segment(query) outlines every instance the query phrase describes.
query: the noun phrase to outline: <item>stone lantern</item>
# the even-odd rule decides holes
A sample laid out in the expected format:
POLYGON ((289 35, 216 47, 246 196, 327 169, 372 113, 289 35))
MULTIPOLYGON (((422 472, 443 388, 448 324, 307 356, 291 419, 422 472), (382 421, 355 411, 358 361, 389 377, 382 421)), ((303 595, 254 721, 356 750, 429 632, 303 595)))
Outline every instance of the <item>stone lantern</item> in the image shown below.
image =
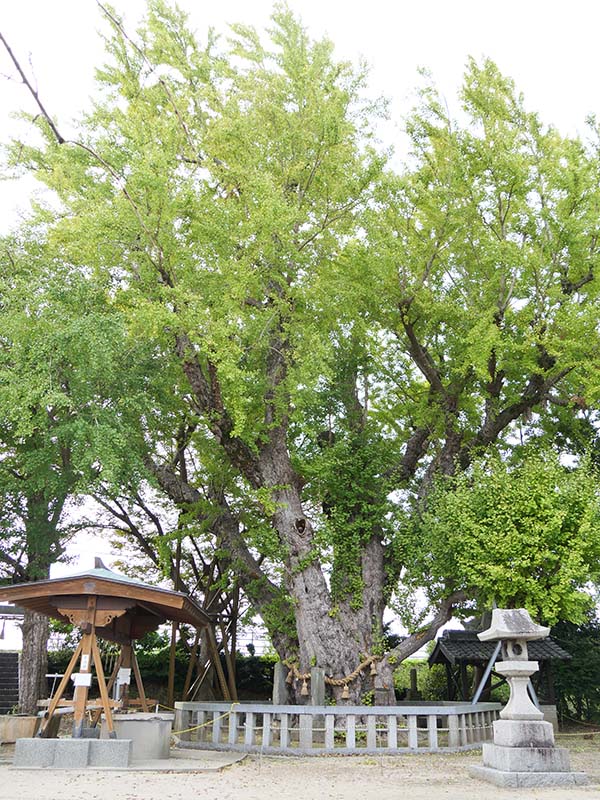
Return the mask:
POLYGON ((500 713, 500 719, 493 722, 493 743, 483 743, 483 766, 472 767, 474 775, 498 785, 520 787, 585 784, 588 780, 586 774, 570 772, 569 755, 567 749, 555 747, 552 723, 543 721, 543 714, 531 700, 528 691, 529 678, 538 670, 538 662, 529 660, 527 642, 548 637, 550 628, 535 624, 526 609, 493 609, 490 628, 477 635, 481 641, 502 641, 502 661, 495 666, 496 672, 506 677, 510 690, 510 696, 507 704, 500 713))

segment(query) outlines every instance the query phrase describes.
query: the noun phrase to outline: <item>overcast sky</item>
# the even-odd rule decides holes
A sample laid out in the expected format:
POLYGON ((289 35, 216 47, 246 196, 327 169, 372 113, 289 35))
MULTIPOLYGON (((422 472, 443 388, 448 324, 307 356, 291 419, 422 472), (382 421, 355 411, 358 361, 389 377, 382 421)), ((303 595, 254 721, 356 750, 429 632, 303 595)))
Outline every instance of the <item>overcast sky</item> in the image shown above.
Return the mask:
MULTIPOLYGON (((327 34, 334 41, 339 57, 357 60, 362 57, 371 65, 371 90, 392 99, 392 115, 398 126, 410 106, 419 67, 429 68, 452 108, 456 108, 456 95, 468 56, 493 58, 503 72, 511 76, 525 96, 528 107, 541 113, 543 119, 569 135, 584 131, 585 116, 600 110, 598 83, 600 75, 600 48, 597 42, 600 29, 600 3, 595 0, 505 0, 496 3, 489 0, 367 0, 290 0, 290 4, 315 38, 327 34)), ((94 67, 103 61, 102 43, 96 32, 102 27, 102 16, 94 0, 0 0, 0 29, 22 64, 34 75, 40 96, 62 131, 68 130, 69 121, 85 109, 93 89, 94 67)), ((273 5, 270 0, 180 0, 179 5, 190 12, 191 23, 203 40, 209 25, 226 34, 228 22, 244 21, 260 28, 266 26, 273 5)), ((20 83, 5 52, 0 48, 0 142, 6 142, 14 128, 9 116, 20 109, 35 110, 31 98, 20 83)), ((15 223, 31 192, 31 182, 0 181, 0 233, 15 223)), ((124 15, 127 29, 133 30, 145 6, 143 0, 112 0, 112 4, 124 15)), ((384 130, 389 145, 396 136, 393 125, 384 130)), ((89 547, 79 566, 90 567, 89 547)))
MULTIPOLYGON (((397 125, 410 106, 419 66, 431 70, 452 108, 456 106, 456 94, 468 56, 490 56, 524 93, 529 106, 566 133, 583 132, 585 116, 599 109, 598 80, 600 73, 600 48, 597 43, 600 26, 600 4, 595 0, 572 0, 568 3, 551 0, 423 0, 419 1, 291 0, 289 5, 299 14, 313 36, 329 35, 342 58, 365 58, 371 66, 371 90, 392 99, 392 115, 397 125)), ((93 91, 93 68, 103 61, 102 43, 97 33, 102 27, 102 15, 94 0, 4 0, 0 5, 0 29, 24 65, 34 74, 40 95, 62 130, 68 130, 69 121, 85 108, 93 91)), ((226 34, 228 22, 243 21, 261 28, 268 24, 272 0, 222 0, 215 2, 180 0, 200 38, 204 39, 209 25, 226 34)), ((0 51, 0 141, 6 141, 11 129, 10 112, 23 108, 33 111, 33 102, 16 78, 6 53, 0 51)), ((25 206, 29 185, 0 184, 0 232, 15 222, 16 208, 25 206)), ((133 30, 144 8, 144 0, 113 0, 113 4, 124 14, 127 30, 133 30)), ((392 124, 383 133, 390 141, 398 137, 392 124)))
MULTIPOLYGON (((563 128, 574 131, 588 112, 598 108, 597 88, 600 60, 598 41, 600 6, 595 0, 505 0, 496 3, 489 0, 395 0, 368 0, 291 0, 290 7, 296 11, 314 36, 329 35, 344 57, 364 56, 372 66, 372 83, 379 91, 401 100, 415 84, 417 66, 429 67, 450 94, 458 86, 467 56, 489 56, 522 87, 531 104, 563 128)), ((102 59, 102 46, 96 34, 102 22, 95 0, 4 0, 0 14, 0 29, 22 59, 31 58, 41 92, 55 114, 70 116, 83 106, 91 89, 94 65, 102 59)), ((273 5, 269 0, 180 0, 180 6, 190 12, 191 23, 203 40, 208 25, 225 32, 228 22, 243 21, 264 28, 273 5)), ((130 30, 145 8, 142 0, 112 0, 124 16, 130 30)), ((9 89, 3 81, 1 109, 7 110, 28 102, 23 92, 9 89)), ((12 71, 4 56, 0 68, 5 74, 12 71)))

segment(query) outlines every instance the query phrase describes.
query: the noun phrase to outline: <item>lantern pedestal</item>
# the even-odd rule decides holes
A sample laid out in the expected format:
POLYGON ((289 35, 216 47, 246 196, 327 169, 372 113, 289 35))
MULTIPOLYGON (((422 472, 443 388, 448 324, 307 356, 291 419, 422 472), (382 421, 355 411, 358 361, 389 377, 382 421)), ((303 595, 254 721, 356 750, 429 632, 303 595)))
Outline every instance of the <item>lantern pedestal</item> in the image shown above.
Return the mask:
POLYGON ((506 677, 510 690, 509 702, 500 713, 500 719, 493 723, 494 743, 483 743, 483 766, 472 767, 471 771, 474 776, 499 786, 516 787, 583 785, 589 782, 585 773, 570 772, 569 752, 564 748, 555 747, 552 723, 543 721, 543 714, 531 700, 528 690, 529 678, 538 670, 538 662, 528 660, 527 641, 544 638, 548 635, 549 629, 535 624, 525 609, 510 610, 494 609, 490 629, 479 634, 479 638, 484 641, 501 640, 503 661, 495 667, 497 672, 506 677))

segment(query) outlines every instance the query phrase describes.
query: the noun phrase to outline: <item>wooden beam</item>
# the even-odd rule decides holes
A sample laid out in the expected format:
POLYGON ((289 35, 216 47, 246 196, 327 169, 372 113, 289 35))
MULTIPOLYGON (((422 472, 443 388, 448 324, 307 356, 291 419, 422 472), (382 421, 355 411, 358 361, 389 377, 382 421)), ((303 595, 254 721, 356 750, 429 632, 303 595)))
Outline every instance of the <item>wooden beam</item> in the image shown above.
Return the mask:
POLYGON ((141 675, 137 659, 133 645, 131 648, 131 661, 139 697, 142 707, 143 712, 148 713, 149 710, 141 675))
POLYGON ((175 678, 176 652, 177 634, 179 626, 177 622, 173 622, 171 626, 171 634, 169 656, 168 684, 167 689, 167 704, 170 708, 174 708, 174 686, 175 678))
POLYGON ((114 739, 116 736, 114 729, 110 699, 109 699, 101 657, 96 637, 93 635, 92 644, 92 651, 101 698, 108 730, 109 738, 114 739))
POLYGON ((89 682, 75 683, 74 701, 73 738, 81 738, 83 734, 83 726, 89 689, 91 685, 92 661, 92 653, 95 640, 95 625, 96 597, 91 595, 88 599, 87 616, 87 621, 79 624, 83 632, 79 676, 90 676, 89 682))
POLYGON ((40 737, 46 738, 49 728, 49 724, 60 702, 65 691, 74 668, 78 660, 82 650, 82 641, 80 640, 73 654, 65 672, 55 692, 53 698, 51 698, 48 710, 45 715, 39 730, 38 735, 40 737))
POLYGON ((208 632, 208 640, 214 666, 216 671, 224 701, 231 701, 231 697, 228 686, 221 663, 218 650, 214 628, 209 625, 208 632))
POLYGON ((194 644, 191 651, 182 695, 182 700, 187 701, 194 670, 198 656, 200 637, 200 633, 199 629, 196 629, 194 644))
POLYGON ((227 642, 227 636, 225 627, 222 623, 220 627, 222 638, 223 648, 227 669, 227 679, 231 701, 237 702, 237 691, 235 677, 235 663, 229 650, 227 642))

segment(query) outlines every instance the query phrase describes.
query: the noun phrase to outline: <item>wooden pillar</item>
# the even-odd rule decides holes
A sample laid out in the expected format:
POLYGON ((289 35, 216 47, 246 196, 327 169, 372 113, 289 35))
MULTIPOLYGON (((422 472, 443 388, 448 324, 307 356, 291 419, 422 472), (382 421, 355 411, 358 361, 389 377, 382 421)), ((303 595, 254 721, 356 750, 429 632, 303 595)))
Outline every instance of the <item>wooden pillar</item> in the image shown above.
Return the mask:
POLYGON ((467 666, 466 662, 462 661, 460 663, 460 677, 461 695, 462 695, 461 699, 465 701, 468 700, 469 690, 468 686, 467 671, 467 666))
POLYGON ((552 705, 556 705, 556 696, 552 663, 549 659, 546 661, 540 662, 539 677, 539 687, 538 695, 543 703, 552 705))
POLYGON ((236 658, 237 644, 237 629, 239 610, 240 589, 236 582, 234 587, 229 626, 230 630, 230 649, 233 673, 232 678, 232 682, 235 689, 235 699, 237 700, 236 658))
POLYGON ((167 696, 167 706, 173 709, 174 703, 174 687, 175 677, 176 655, 176 647, 178 627, 179 627, 177 622, 172 622, 169 658, 169 664, 167 696))
POLYGON ((448 700, 452 702, 455 698, 455 689, 452 671, 452 667, 450 663, 446 660, 445 666, 447 685, 448 700))
POLYGON ((130 648, 132 666, 138 692, 139 698, 141 702, 141 707, 143 712, 148 713, 149 709, 141 675, 137 659, 132 644, 130 648))
POLYGON ((92 596, 88 598, 85 620, 81 626, 83 633, 81 644, 81 649, 79 673, 75 673, 74 706, 73 738, 81 738, 83 734, 84 721, 87 702, 92 676, 92 653, 95 636, 96 597, 92 596))
POLYGON ((226 701, 231 701, 231 695, 229 689, 221 663, 214 628, 210 625, 208 628, 208 641, 212 659, 217 675, 223 698, 226 701))
MULTIPOLYGON (((168 686, 167 691, 167 706, 173 709, 174 703, 174 689, 176 662, 176 649, 177 635, 179 628, 178 622, 173 621, 171 628, 171 637, 169 659, 168 686)), ((180 589, 181 546, 181 536, 177 541, 176 548, 174 589, 179 592, 180 589)))
MULTIPOLYGON (((472 688, 472 697, 474 696, 484 676, 486 665, 484 664, 474 664, 474 672, 472 688)), ((491 681, 491 674, 490 674, 481 692, 479 699, 483 702, 489 701, 491 681)))
POLYGON ((223 651, 227 668, 227 679, 231 700, 237 702, 237 690, 235 676, 235 654, 232 655, 228 645, 227 636, 227 631, 224 625, 220 625, 223 647, 223 651))
POLYGON ((116 738, 113 722, 111 704, 105 680, 104 671, 102 663, 101 656, 97 641, 95 634, 92 638, 92 652, 101 700, 104 711, 109 737, 112 739, 116 738))
MULTIPOLYGON (((121 651, 120 666, 125 669, 132 669, 132 651, 133 645, 131 641, 126 644, 122 644, 121 651)), ((120 695, 118 699, 122 702, 122 708, 126 710, 129 705, 129 684, 120 684, 120 695)))
POLYGON ((182 696, 182 700, 188 700, 189 693, 195 666, 198 658, 200 635, 200 631, 196 629, 195 639, 190 654, 188 665, 182 696))

